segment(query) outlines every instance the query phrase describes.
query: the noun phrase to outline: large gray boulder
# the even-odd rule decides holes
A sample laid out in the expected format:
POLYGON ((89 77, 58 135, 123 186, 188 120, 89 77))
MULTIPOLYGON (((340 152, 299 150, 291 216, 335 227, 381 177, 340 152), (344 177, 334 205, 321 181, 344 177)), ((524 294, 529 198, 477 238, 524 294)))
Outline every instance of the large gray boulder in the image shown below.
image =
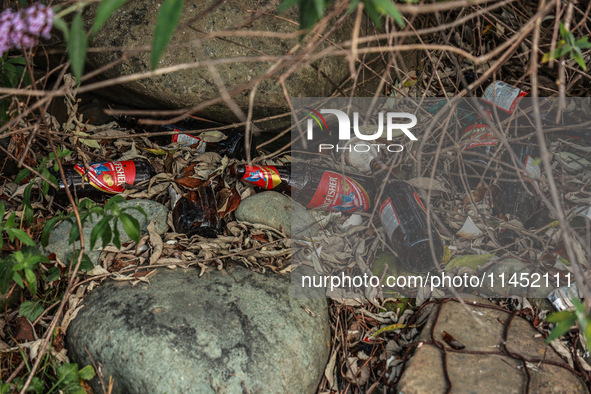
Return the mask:
MULTIPOLYGON (((263 35, 240 37, 239 32, 293 33, 298 30, 298 24, 285 19, 297 22, 299 17, 295 8, 281 17, 276 16, 274 6, 257 16, 256 12, 278 2, 275 0, 238 0, 218 2, 213 0, 201 1, 189 0, 185 3, 180 25, 184 27, 177 31, 158 67, 163 67, 229 58, 250 58, 250 61, 238 61, 214 65, 225 87, 230 91, 265 74, 275 61, 260 62, 255 59, 262 56, 284 56, 299 43, 298 38, 277 38, 263 35), (232 29, 238 36, 213 38, 206 37, 206 33, 232 29), (190 27, 186 25, 191 20, 190 27)), ((150 70, 150 52, 144 48, 151 48, 156 20, 162 2, 158 0, 137 0, 126 4, 111 17, 91 43, 91 47, 110 48, 114 50, 91 51, 88 55, 88 65, 94 68, 100 68, 120 58, 123 50, 127 54, 128 60, 105 71, 101 77, 113 78, 150 70)), ((140 79, 106 89, 101 92, 117 102, 136 107, 161 108, 180 108, 191 107, 209 100, 220 97, 220 90, 206 66, 193 67, 150 78, 140 79)), ((327 57, 313 66, 303 65, 287 79, 286 85, 289 95, 300 97, 322 97, 330 95, 349 74, 349 69, 343 57, 327 57)), ((279 68, 277 73, 261 82, 255 101, 254 119, 289 111, 289 106, 280 87, 276 83, 276 77, 291 66, 292 62, 288 66, 279 68)), ((232 123, 237 119, 224 103, 220 103, 200 112, 201 115, 225 123, 232 123)), ((351 39, 352 18, 348 18, 345 26, 339 27, 330 39, 339 42, 351 39)), ((249 94, 249 90, 232 95, 245 114, 248 108, 249 94)), ((329 47, 329 43, 323 42, 317 50, 329 47)))
MULTIPOLYGON (((291 298, 289 294, 290 277, 274 274, 262 275, 238 266, 230 268, 230 272, 216 271, 199 278, 199 270, 161 270, 146 284, 132 286, 128 283, 109 281, 91 293, 85 301, 85 305, 69 326, 66 341, 69 355, 80 365, 91 364, 86 348, 95 362, 102 364, 102 372, 106 379, 113 376, 115 384, 115 392, 126 393, 268 393, 314 393, 322 376, 329 353, 330 337, 326 298, 306 299, 291 298)), ((92 383, 96 391, 99 387, 96 378, 92 383)))

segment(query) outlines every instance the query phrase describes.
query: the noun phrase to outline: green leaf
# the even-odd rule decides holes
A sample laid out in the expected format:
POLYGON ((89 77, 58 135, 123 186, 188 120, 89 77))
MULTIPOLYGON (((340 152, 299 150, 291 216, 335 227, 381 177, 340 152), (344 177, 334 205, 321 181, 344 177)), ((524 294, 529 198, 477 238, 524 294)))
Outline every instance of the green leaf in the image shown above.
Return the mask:
POLYGON ((590 37, 586 36, 575 41, 575 46, 581 49, 587 49, 591 48, 591 44, 588 40, 589 38, 590 37))
MULTIPOLYGON (((93 228, 90 237, 90 250, 94 250, 96 242, 99 238, 103 238, 104 233, 106 227, 109 227, 109 233, 110 231, 110 227, 109 223, 110 217, 107 216, 102 218, 93 228)), ((104 239, 103 242, 103 248, 107 245, 110 240, 110 238, 105 245, 104 239)))
MULTIPOLYGON (((404 18, 398 9, 395 5, 391 0, 365 0, 365 4, 371 3, 379 15, 383 16, 387 15, 391 17, 401 28, 405 26, 404 18)), ((378 17, 378 22, 376 25, 380 26, 381 24, 378 17)))
POLYGON ((83 255, 79 269, 80 271, 85 272, 92 270, 94 267, 94 265, 87 254, 85 252, 83 255))
POLYGON ((50 268, 47 272, 45 276, 45 281, 50 283, 59 280, 59 279, 61 275, 61 270, 57 267, 55 266, 50 268))
POLYGON ((119 8, 125 4, 128 0, 102 0, 98 8, 94 23, 92 29, 91 35, 94 37, 109 17, 119 8))
POLYGON ((104 209, 105 207, 105 211, 112 211, 113 207, 125 201, 125 200, 122 196, 118 195, 116 195, 112 197, 105 203, 104 209))
POLYGON ((443 270, 446 271, 456 267, 466 267, 475 269, 484 264, 488 262, 491 258, 495 256, 494 252, 493 254, 477 255, 468 255, 460 256, 456 257, 447 264, 443 270))
POLYGON ((19 310, 19 316, 23 316, 27 318, 31 322, 33 322, 43 313, 44 309, 42 305, 38 302, 32 301, 27 300, 22 303, 19 310))
POLYGON ((71 363, 65 363, 57 368, 58 379, 60 383, 60 387, 63 387, 73 383, 79 383, 79 378, 78 365, 71 363))
POLYGON ((139 242, 140 236, 140 225, 139 221, 130 215, 126 213, 121 213, 119 217, 122 225, 125 231, 133 241, 139 242))
POLYGON ((154 33, 154 37, 152 46, 151 61, 151 68, 156 69, 159 62, 178 25, 183 10, 184 0, 165 0, 161 7, 158 15, 154 33))
POLYGON ((30 236, 25 232, 19 229, 15 228, 11 229, 8 229, 7 232, 9 231, 20 240, 23 244, 31 246, 36 246, 36 244, 34 240, 32 240, 30 236))
POLYGON ((277 10, 277 13, 280 14, 284 12, 288 9, 299 4, 300 1, 298 0, 283 0, 279 6, 277 10))
POLYGON ((375 338, 381 334, 385 332, 388 332, 398 330, 406 327, 407 325, 404 323, 397 323, 382 328, 373 333, 371 336, 372 339, 375 338))
POLYGON ((84 68, 85 58, 86 60, 87 42, 87 37, 84 28, 84 24, 81 11, 79 11, 73 19, 70 28, 68 47, 68 52, 70 59, 72 72, 79 86, 84 68))
MULTIPOLYGON (((79 268, 79 271, 85 272, 93 269, 94 265, 86 253, 83 253, 81 261, 79 268)), ((79 254, 79 250, 75 250, 74 252, 68 255, 68 266, 71 271, 74 268, 77 262, 79 254)))
POLYGON ((549 335, 546 339, 547 344, 548 343, 557 338, 568 332, 575 322, 577 317, 572 313, 571 316, 558 322, 556 326, 549 335))
POLYGON ((21 56, 22 57, 15 57, 7 60, 6 63, 14 64, 19 65, 26 66, 27 64, 27 62, 25 58, 21 56))
POLYGON ((68 243, 71 244, 80 239, 79 228, 77 224, 75 222, 72 226, 69 236, 69 238, 68 243))
POLYGON ((37 279, 35 274, 34 271, 28 268, 25 268, 24 272, 26 280, 27 280, 28 287, 32 295, 34 296, 36 295, 37 287, 37 279))
POLYGON ((324 0, 300 0, 300 29, 308 31, 322 18, 326 5, 324 0))
POLYGON ((113 236, 112 241, 115 246, 119 249, 121 249, 120 235, 119 233, 118 226, 115 224, 114 223, 113 230, 113 236))
POLYGON ((49 237, 55 226, 57 222, 63 219, 60 214, 60 216, 53 217, 53 218, 45 222, 42 233, 41 238, 41 243, 45 248, 48 244, 49 237))
POLYGON ((0 293, 5 294, 7 293, 13 273, 12 265, 9 260, 0 260, 0 293))
POLYGON ((20 288, 24 289, 24 283, 21 276, 16 272, 14 272, 13 275, 12 280, 19 285, 20 288))
POLYGON ((559 25, 560 29, 560 32, 564 40, 565 40, 572 46, 574 43, 574 38, 572 34, 566 28, 562 22, 561 21, 559 25))
POLYGON ((582 69, 585 71, 587 70, 587 67, 584 59, 581 52, 580 48, 576 47, 573 47, 573 49, 572 56, 582 69))
POLYGON ((5 207, 3 202, 0 202, 0 221, 2 221, 4 217, 5 213, 5 207))
POLYGON ((101 235, 102 243, 103 247, 104 247, 110 243, 112 238, 111 226, 108 223, 104 230, 102 236, 101 235))
POLYGON ((87 365, 87 366, 83 368, 79 371, 79 375, 80 379, 89 380, 93 379, 95 375, 95 373, 94 369, 92 365, 87 365))
POLYGON ((33 183, 29 183, 25 189, 23 193, 23 200, 24 212, 25 220, 28 225, 32 224, 33 218, 33 209, 31 203, 31 194, 33 183))
POLYGON ((561 321, 569 318, 573 315, 573 311, 566 310, 564 311, 556 312, 551 314, 547 316, 546 321, 550 323, 557 323, 561 321))

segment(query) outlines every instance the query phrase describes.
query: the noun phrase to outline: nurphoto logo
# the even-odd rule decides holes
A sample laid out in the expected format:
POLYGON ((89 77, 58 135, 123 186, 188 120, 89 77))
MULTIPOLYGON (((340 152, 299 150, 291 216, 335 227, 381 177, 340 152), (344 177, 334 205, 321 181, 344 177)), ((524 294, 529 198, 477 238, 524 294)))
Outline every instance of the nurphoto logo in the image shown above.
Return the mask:
POLYGON ((336 150, 337 152, 343 150, 359 152, 368 152, 373 146, 377 151, 386 150, 389 152, 400 152, 405 148, 399 144, 393 144, 375 143, 369 144, 365 142, 358 143, 350 141, 374 141, 383 138, 385 123, 386 139, 389 141, 393 141, 393 131, 401 131, 412 141, 417 141, 416 137, 409 129, 417 125, 417 120, 416 116, 410 113, 402 112, 379 112, 377 124, 375 131, 371 134, 361 133, 359 125, 359 112, 353 112, 353 127, 351 127, 351 120, 348 114, 343 111, 335 109, 321 109, 317 111, 309 107, 302 108, 307 110, 307 140, 313 140, 314 132, 314 128, 318 128, 321 131, 328 131, 328 124, 323 114, 331 114, 335 116, 338 123, 338 140, 343 141, 351 142, 343 146, 325 143, 319 144, 319 152, 326 150, 336 150), (408 119, 410 122, 400 123, 404 119, 408 119), (354 137, 350 134, 353 128, 354 137))

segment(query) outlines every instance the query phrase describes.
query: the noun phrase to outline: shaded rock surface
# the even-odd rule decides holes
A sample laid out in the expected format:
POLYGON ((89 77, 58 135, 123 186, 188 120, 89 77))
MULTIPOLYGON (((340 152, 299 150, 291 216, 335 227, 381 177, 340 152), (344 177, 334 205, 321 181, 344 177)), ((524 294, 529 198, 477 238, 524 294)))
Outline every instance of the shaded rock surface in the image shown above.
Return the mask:
MULTIPOLYGON (((461 303, 450 301, 435 307, 441 309, 434 330, 434 339, 444 345, 446 349, 445 356, 453 393, 525 393, 527 378, 521 360, 504 355, 484 355, 453 352, 443 339, 443 331, 447 332, 456 340, 465 346, 464 351, 501 352, 505 325, 510 317, 507 312, 472 305, 467 301, 467 311, 461 303)), ((445 392, 446 386, 442 361, 442 351, 433 344, 423 344, 410 359, 407 367, 398 385, 398 392, 406 394, 433 392, 445 392)), ((544 393, 588 393, 581 380, 566 369, 545 363, 532 362, 527 364, 530 377, 529 392, 544 393)), ((544 360, 566 364, 550 346, 545 344, 543 338, 535 338, 538 333, 529 322, 520 317, 516 317, 510 322, 507 345, 510 352, 519 354, 531 359, 544 360)), ((437 314, 437 309, 434 309, 418 340, 423 341, 430 340, 430 332, 437 314)), ((476 299, 477 303, 491 305, 488 301, 476 299)))
MULTIPOLYGON (((299 29, 297 23, 289 23, 299 18, 295 9, 279 18, 274 14, 274 8, 256 16, 256 12, 277 2, 242 0, 219 2, 190 0, 185 3, 180 25, 191 21, 191 28, 185 27, 177 32, 160 62, 159 67, 188 64, 226 58, 251 58, 286 55, 299 42, 298 38, 274 37, 268 34, 241 37, 239 32, 294 33, 299 29), (207 37, 206 33, 233 29, 237 34, 231 37, 207 37)), ((159 107, 181 108, 190 107, 220 97, 220 89, 208 67, 187 67, 181 70, 150 78, 129 82, 117 87, 111 87, 101 92, 117 102, 134 107, 154 108, 159 107)), ((162 2, 158 0, 142 0, 127 3, 110 18, 91 43, 92 47, 113 48, 126 50, 151 47, 156 19, 162 2)), ((343 57, 330 57, 316 63, 314 67, 307 65, 301 67, 286 80, 287 92, 293 97, 322 97, 330 95, 349 74, 349 70, 343 57)), ((215 65, 215 71, 229 92, 242 84, 252 82, 266 73, 275 61, 235 61, 215 65)), ((254 119, 289 112, 289 106, 280 87, 274 79, 267 78, 260 82, 255 100, 254 119)), ((106 70, 102 76, 110 78, 150 71, 150 51, 143 50, 127 54, 130 60, 106 70)), ((236 116, 221 102, 198 114, 226 124, 237 120, 236 116)), ((115 49, 111 51, 88 52, 88 64, 94 68, 100 68, 120 58, 121 52, 115 49)), ((352 21, 350 17, 330 38, 336 42, 351 39, 352 21)), ((232 96, 245 113, 248 108, 249 90, 232 96)), ((328 43, 322 43, 320 48, 328 47, 328 43)), ((289 116, 284 119, 289 125, 289 116)))
MULTIPOLYGON (((154 201, 143 199, 125 200, 119 206, 120 208, 131 207, 140 207, 144 209, 148 219, 138 211, 134 209, 127 210, 126 213, 128 213, 139 221, 142 231, 145 231, 150 221, 154 222, 156 232, 163 234, 168 228, 167 222, 168 210, 164 205, 154 201)), ((48 245, 44 250, 48 253, 55 253, 57 258, 66 263, 68 256, 72 253, 73 249, 72 245, 68 243, 70 231, 72 227, 72 223, 64 221, 57 225, 50 235, 48 245)), ((88 218, 83 225, 83 233, 86 253, 95 266, 101 253, 102 243, 98 241, 94 251, 89 251, 90 245, 90 237, 93 227, 102 218, 95 214, 88 218)), ((119 221, 118 227, 121 243, 129 241, 130 239, 119 221)), ((78 240, 75 244, 78 251, 80 247, 80 243, 78 240)))
MULTIPOLYGON (((230 267, 230 272, 218 271, 198 277, 199 270, 160 270, 151 280, 150 285, 143 283, 134 287, 127 283, 109 281, 91 293, 85 301, 85 306, 69 327, 66 340, 69 355, 81 365, 89 364, 90 360, 84 349, 88 349, 96 363, 101 363, 104 377, 114 376, 115 392, 136 393, 244 393, 284 392, 313 393, 319 383, 329 354, 330 334, 326 299, 294 299, 289 296, 289 277, 275 274, 261 275, 241 267, 230 267), (314 315, 307 314, 304 308, 308 308, 314 315)), ((98 384, 96 379, 92 382, 96 391, 98 384)))
POLYGON ((236 219, 240 221, 262 224, 269 226, 283 232, 289 236, 296 236, 310 237, 318 235, 321 229, 315 220, 305 208, 290 198, 280 193, 272 191, 265 191, 267 192, 258 193, 243 200, 238 208, 235 212, 236 219))

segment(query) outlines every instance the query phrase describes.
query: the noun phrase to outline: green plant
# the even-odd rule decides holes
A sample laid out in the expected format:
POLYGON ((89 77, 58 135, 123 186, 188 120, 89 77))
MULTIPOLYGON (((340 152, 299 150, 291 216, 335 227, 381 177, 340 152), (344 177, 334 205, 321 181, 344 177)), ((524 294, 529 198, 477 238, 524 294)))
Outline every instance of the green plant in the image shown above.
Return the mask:
POLYGON ((583 70, 587 71, 587 67, 583 55, 582 51, 591 48, 588 35, 577 40, 575 40, 573 33, 567 30, 565 26, 560 22, 560 31, 562 38, 557 44, 556 50, 552 53, 549 52, 544 54, 542 61, 544 63, 549 62, 547 61, 558 59, 568 54, 570 55, 570 58, 575 60, 583 70))
MULTIPOLYGON (((0 292, 5 293, 8 289, 11 279, 23 289, 26 285, 34 296, 37 290, 37 282, 35 272, 37 265, 41 262, 48 261, 47 257, 41 254, 38 250, 35 243, 28 234, 16 226, 16 214, 12 213, 6 221, 2 220, 0 224, 0 250, 2 250, 4 243, 3 237, 5 232, 11 244, 17 240, 26 246, 14 252, 6 257, 0 259, 0 292)), ((5 213, 4 203, 0 203, 0 217, 4 219, 5 213)))
MULTIPOLYGON (((59 168, 55 155, 51 152, 48 157, 42 159, 40 163, 36 168, 37 172, 41 174, 43 178, 41 180, 41 190, 44 197, 48 194, 51 184, 55 187, 58 183, 56 178, 50 170, 47 163, 52 163, 53 171, 58 174, 59 168), (47 182, 45 179, 46 179, 52 183, 47 182)), ((35 179, 32 179, 29 184, 25 189, 23 193, 23 215, 27 224, 31 225, 33 218, 33 209, 31 203, 31 194, 33 186, 37 184, 35 179)), ((17 185, 31 174, 30 170, 25 168, 18 173, 14 180, 17 185)), ((71 151, 67 149, 61 150, 58 146, 57 150, 58 158, 61 159, 69 155, 71 151)))
MULTIPOLYGON (((8 53, 6 53, 0 57, 0 86, 12 88, 18 87, 22 78, 24 86, 30 84, 30 77, 28 73, 26 73, 26 60, 23 56, 8 58, 8 53)), ((10 98, 0 100, 0 125, 10 119, 8 112, 11 102, 10 98)))
POLYGON ((571 310, 556 312, 549 315, 546 320, 551 323, 556 323, 556 325, 546 340, 547 343, 561 336, 570 330, 573 325, 577 323, 581 332, 584 336, 587 344, 587 350, 591 352, 591 313, 587 311, 583 303, 579 299, 573 298, 572 301, 575 309, 571 310))
POLYGON ((86 394, 86 390, 81 385, 81 381, 86 380, 91 380, 95 375, 94 369, 90 364, 79 370, 78 364, 69 363, 65 363, 57 367, 57 380, 47 393, 58 392, 64 392, 70 394, 86 394))
MULTIPOLYGON (((300 14, 300 28, 308 32, 324 15, 326 9, 331 1, 321 0, 283 0, 278 9, 279 14, 294 6, 299 6, 300 14)), ((348 11, 349 13, 356 9, 359 3, 363 3, 366 11, 375 24, 379 27, 381 26, 381 18, 384 16, 389 16, 402 28, 405 24, 402 15, 392 0, 350 0, 348 11)))
MULTIPOLYGON (((143 214, 147 218, 145 211, 140 207, 127 207, 121 208, 117 205, 125 200, 122 196, 116 195, 108 200, 103 207, 90 200, 84 199, 79 203, 78 208, 82 225, 89 217, 102 217, 94 226, 90 238, 90 249, 93 250, 99 238, 102 242, 103 247, 112 242, 116 247, 121 248, 120 235, 117 224, 121 222, 122 227, 132 240, 138 243, 140 236, 140 226, 139 221, 129 214, 128 211, 134 209, 143 214)), ((67 215, 59 214, 45 223, 41 238, 42 246, 47 246, 50 234, 57 223, 65 220, 69 221, 73 224, 69 236, 69 243, 71 244, 80 239, 79 228, 75 225, 74 214, 71 213, 67 215)))

